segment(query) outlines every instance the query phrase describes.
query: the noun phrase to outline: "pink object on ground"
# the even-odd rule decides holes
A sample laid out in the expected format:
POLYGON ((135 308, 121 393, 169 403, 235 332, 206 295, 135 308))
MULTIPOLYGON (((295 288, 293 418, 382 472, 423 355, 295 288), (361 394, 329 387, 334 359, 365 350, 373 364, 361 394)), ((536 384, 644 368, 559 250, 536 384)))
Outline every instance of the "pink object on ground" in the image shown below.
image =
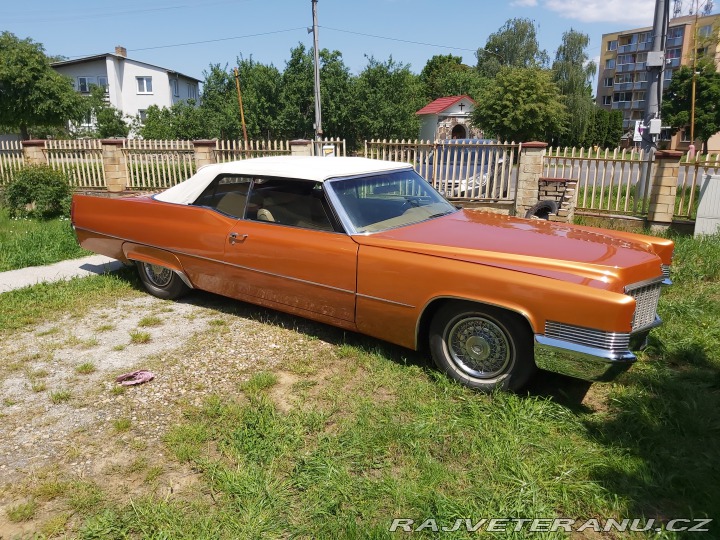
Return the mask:
POLYGON ((145 370, 140 370, 132 372, 121 375, 116 378, 116 382, 124 386, 126 386, 142 384, 151 380, 154 379, 154 375, 152 372, 145 370))

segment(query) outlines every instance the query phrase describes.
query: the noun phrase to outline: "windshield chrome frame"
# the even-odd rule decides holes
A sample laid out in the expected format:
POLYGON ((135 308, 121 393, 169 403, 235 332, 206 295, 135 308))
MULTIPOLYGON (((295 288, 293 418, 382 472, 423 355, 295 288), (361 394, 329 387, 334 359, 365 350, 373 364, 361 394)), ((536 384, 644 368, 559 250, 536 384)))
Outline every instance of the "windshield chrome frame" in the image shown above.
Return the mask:
POLYGON ((337 216, 349 236, 367 236, 388 231, 394 229, 427 221, 434 218, 428 218, 423 220, 378 231, 368 232, 358 232, 336 193, 334 189, 333 183, 343 181, 364 178, 371 178, 395 173, 405 171, 411 171, 415 173, 419 179, 426 183, 429 188, 437 193, 441 199, 448 203, 454 209, 445 216, 457 212, 458 209, 430 184, 424 177, 417 173, 411 165, 407 168, 373 173, 330 178, 324 181, 325 192, 333 207, 337 216))

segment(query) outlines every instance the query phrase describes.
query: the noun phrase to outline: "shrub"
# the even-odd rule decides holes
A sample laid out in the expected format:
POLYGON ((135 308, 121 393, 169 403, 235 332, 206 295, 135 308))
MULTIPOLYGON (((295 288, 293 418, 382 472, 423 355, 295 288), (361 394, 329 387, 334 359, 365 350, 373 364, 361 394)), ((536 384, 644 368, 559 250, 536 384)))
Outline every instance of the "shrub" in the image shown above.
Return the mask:
POLYGON ((5 189, 4 200, 11 217, 28 217, 46 219, 69 214, 72 191, 68 178, 61 172, 48 166, 29 166, 21 169, 15 174, 15 178, 5 189))

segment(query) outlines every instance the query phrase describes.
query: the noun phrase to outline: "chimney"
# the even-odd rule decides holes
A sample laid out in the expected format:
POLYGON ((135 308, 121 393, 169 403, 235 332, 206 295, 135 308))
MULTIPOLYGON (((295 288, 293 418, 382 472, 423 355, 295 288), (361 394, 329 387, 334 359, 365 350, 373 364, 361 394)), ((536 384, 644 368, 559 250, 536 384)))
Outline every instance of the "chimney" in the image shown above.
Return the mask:
POLYGON ((115 54, 122 57, 126 58, 127 56, 127 49, 124 47, 120 46, 116 46, 115 49, 115 54))

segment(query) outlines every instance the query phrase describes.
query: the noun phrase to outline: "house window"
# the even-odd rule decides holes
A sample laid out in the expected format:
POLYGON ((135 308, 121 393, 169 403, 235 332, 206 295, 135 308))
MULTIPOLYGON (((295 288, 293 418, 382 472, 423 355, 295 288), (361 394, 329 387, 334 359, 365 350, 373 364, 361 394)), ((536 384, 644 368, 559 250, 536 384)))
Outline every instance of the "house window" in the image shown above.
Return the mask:
POLYGON ((187 91, 188 99, 196 99, 196 88, 194 84, 188 83, 187 86, 187 91))
POLYGON ((612 87, 613 85, 613 78, 611 77, 609 77, 604 79, 604 87, 612 87))
POLYGON ((669 40, 683 37, 684 31, 684 27, 680 26, 675 27, 671 28, 668 30, 667 39, 669 40))
POLYGON ((95 84, 96 78, 94 77, 77 77, 78 84, 77 88, 79 92, 84 93, 89 93, 91 85, 95 84))
POLYGON ((673 48, 666 51, 666 59, 671 59, 680 58, 681 56, 681 49, 679 48, 673 48))
POLYGON ((605 63, 605 69, 614 69, 615 67, 615 59, 614 59, 610 58, 612 59, 607 59, 605 63))
POLYGON ((698 36, 702 38, 709 38, 712 34, 712 25, 706 25, 701 27, 698 31, 698 36))
POLYGON ((145 109, 141 109, 139 110, 138 111, 138 116, 141 124, 144 125, 146 121, 147 115, 147 110, 145 109))
POLYGON ((632 92, 619 92, 614 94, 614 101, 617 102, 628 102, 632 101, 632 92))
POLYGON ((612 104, 612 96, 608 95, 602 97, 602 104, 604 105, 608 105, 608 106, 612 104))
POLYGON ((652 42, 652 33, 650 32, 647 32, 639 34, 639 42, 641 43, 645 43, 652 42))
POLYGON ((179 95, 178 79, 171 79, 170 81, 171 91, 172 89, 172 94, 174 97, 178 97, 179 95))
POLYGON ((607 44, 607 51, 613 51, 617 50, 618 45, 618 41, 616 40, 609 40, 607 44))
POLYGON ((98 86, 99 86, 103 87, 106 93, 109 91, 108 78, 104 76, 99 76, 98 79, 98 86))
POLYGON ((151 94, 153 90, 152 89, 152 77, 136 77, 137 83, 137 94, 151 94))

